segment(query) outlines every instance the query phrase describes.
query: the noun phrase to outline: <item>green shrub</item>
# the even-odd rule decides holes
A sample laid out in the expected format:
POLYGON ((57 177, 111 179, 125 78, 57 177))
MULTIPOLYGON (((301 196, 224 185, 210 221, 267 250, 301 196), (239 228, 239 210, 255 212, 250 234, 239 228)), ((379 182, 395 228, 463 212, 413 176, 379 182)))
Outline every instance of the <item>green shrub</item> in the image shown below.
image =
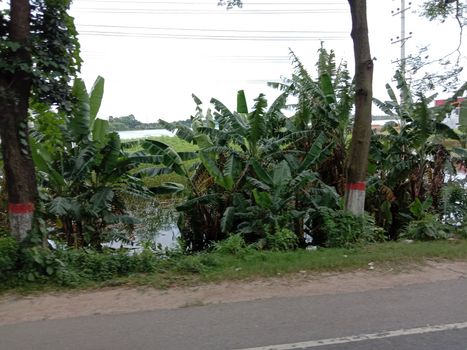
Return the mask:
POLYGON ((356 216, 343 210, 334 210, 327 208, 322 208, 321 213, 323 220, 321 230, 327 235, 326 246, 331 247, 350 247, 356 245, 376 242, 384 240, 384 230, 381 228, 376 226, 374 222, 374 218, 367 214, 360 216, 356 216))
POLYGON ((464 225, 456 230, 456 231, 462 238, 467 239, 467 224, 464 224, 464 225))
POLYGON ((0 237, 0 280, 4 280, 10 272, 14 269, 16 265, 18 260, 19 250, 19 246, 17 242, 14 238, 10 237, 0 237))
POLYGON ((463 237, 467 238, 467 189, 465 186, 465 180, 460 182, 451 182, 445 185, 442 190, 442 206, 443 222, 451 227, 453 231, 459 234, 463 237))
POLYGON ((74 254, 74 255, 69 263, 87 279, 98 281, 103 281, 117 277, 124 276, 137 272, 151 272, 155 271, 158 261, 157 256, 150 251, 146 251, 140 254, 131 255, 126 251, 112 251, 98 252, 90 250, 85 250, 74 254))
POLYGON ((206 267, 202 262, 198 255, 195 255, 191 256, 187 256, 179 260, 176 264, 176 269, 181 272, 192 273, 201 273, 205 271, 206 267))
POLYGON ((20 269, 18 273, 19 278, 26 281, 33 282, 45 281, 48 279, 54 280, 58 276, 60 271, 66 268, 66 264, 59 258, 56 252, 46 248, 38 247, 34 247, 30 248, 25 248, 21 250, 20 261, 20 269))
POLYGON ((92 250, 84 250, 64 249, 52 250, 39 247, 22 249, 18 259, 18 270, 13 272, 17 275, 10 274, 10 278, 16 277, 17 283, 26 283, 30 282, 39 283, 43 283, 50 282, 58 285, 71 287, 76 286, 85 281, 104 281, 115 278, 129 275, 132 273, 155 272, 160 258, 155 254, 150 251, 145 251, 140 254, 131 255, 126 251, 109 251, 99 252, 92 250))
POLYGON ((401 236, 408 239, 421 240, 427 240, 446 239, 449 235, 447 231, 449 231, 449 226, 441 223, 437 216, 429 212, 432 202, 430 197, 423 202, 421 202, 418 198, 410 204, 409 209, 414 220, 410 221, 403 231, 401 236))
POLYGON ((149 272, 153 272, 156 270, 159 260, 157 256, 151 251, 149 250, 145 250, 140 254, 135 256, 136 260, 137 260, 136 264, 136 268, 134 272, 145 273, 149 272))
POLYGON ((220 254, 237 255, 247 250, 247 246, 243 238, 240 234, 233 234, 224 240, 214 243, 213 248, 214 251, 220 253, 220 254))
POLYGON ((211 268, 219 265, 219 259, 215 255, 209 254, 199 254, 193 255, 183 257, 176 262, 176 269, 181 272, 188 273, 202 273, 206 271, 211 268))
POLYGON ((298 247, 298 238, 296 234, 290 230, 285 228, 280 229, 276 227, 274 234, 267 234, 265 241, 266 243, 266 249, 277 251, 285 251, 295 249, 298 247))
POLYGON ((446 229, 447 227, 440 222, 435 215, 430 214, 426 213, 421 219, 412 221, 407 225, 402 234, 402 237, 409 239, 418 240, 429 240, 446 239, 449 235, 446 229))

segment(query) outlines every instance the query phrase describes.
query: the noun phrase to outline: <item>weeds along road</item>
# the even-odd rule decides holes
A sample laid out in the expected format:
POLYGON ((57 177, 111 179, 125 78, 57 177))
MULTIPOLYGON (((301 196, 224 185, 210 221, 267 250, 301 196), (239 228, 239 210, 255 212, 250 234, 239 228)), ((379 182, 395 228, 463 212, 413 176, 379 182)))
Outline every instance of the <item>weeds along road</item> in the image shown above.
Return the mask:
POLYGON ((202 350, 227 349, 269 350, 310 349, 338 350, 343 349, 382 349, 467 350, 467 280, 462 272, 456 279, 429 282, 356 292, 294 297, 278 297, 267 299, 171 309, 107 315, 93 315, 73 318, 27 322, 0 326, 0 349, 5 350, 112 349, 150 349, 173 350, 196 349, 202 350))

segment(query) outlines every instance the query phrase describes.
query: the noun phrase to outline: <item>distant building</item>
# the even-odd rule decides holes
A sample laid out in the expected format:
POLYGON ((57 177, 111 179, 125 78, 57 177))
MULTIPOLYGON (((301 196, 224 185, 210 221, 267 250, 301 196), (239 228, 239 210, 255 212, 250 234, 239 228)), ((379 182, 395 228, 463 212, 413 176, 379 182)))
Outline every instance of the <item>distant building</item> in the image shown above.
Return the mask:
MULTIPOLYGON (((456 108, 451 112, 451 114, 442 122, 447 125, 451 128, 453 129, 457 129, 459 127, 459 123, 460 105, 465 99, 466 98, 458 98, 456 102, 453 102, 453 104, 456 108)), ((439 99, 441 100, 435 100, 435 106, 441 106, 445 104, 447 100, 443 99, 439 99)))

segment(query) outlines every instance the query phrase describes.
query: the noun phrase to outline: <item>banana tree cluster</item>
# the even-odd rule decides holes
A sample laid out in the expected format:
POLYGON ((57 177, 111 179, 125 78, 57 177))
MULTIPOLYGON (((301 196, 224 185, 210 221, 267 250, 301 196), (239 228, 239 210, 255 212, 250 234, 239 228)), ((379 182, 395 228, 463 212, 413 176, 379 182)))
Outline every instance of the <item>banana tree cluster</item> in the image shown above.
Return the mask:
MULTIPOLYGON (((216 99, 212 99, 213 111, 209 109, 204 113, 199 98, 193 96, 197 106, 196 113, 192 118, 192 129, 178 124, 163 123, 170 130, 176 131, 177 135, 199 146, 197 154, 178 153, 166 145, 156 141, 147 140, 143 146, 147 152, 162 157, 164 165, 158 172, 173 171, 186 177, 190 185, 188 199, 177 208, 182 213, 179 225, 184 239, 193 250, 203 249, 212 242, 226 238, 231 232, 241 233, 247 241, 254 242, 263 239, 280 228, 292 229, 303 241, 305 228, 324 199, 333 202, 337 207, 338 196, 332 187, 326 185, 320 178, 319 167, 333 152, 334 144, 325 133, 319 133, 311 140, 312 128, 300 130, 291 127, 291 122, 282 112, 286 105, 288 91, 284 92, 268 109, 266 98, 261 94, 255 99, 253 108, 249 110, 244 92, 240 90, 237 94, 237 109, 232 111, 216 99), (200 160, 191 171, 183 167, 183 160, 196 156, 200 160)), ((166 183, 153 190, 158 193, 179 192, 185 189, 179 184, 166 183)))
MULTIPOLYGON (((454 108, 451 103, 436 107, 428 107, 434 101, 436 94, 426 98, 422 93, 417 95, 412 93, 409 86, 400 73, 396 73, 395 77, 401 94, 404 98, 402 103, 398 101, 396 93, 388 83, 386 86, 389 98, 386 102, 374 99, 377 106, 388 115, 396 119, 399 123, 390 123, 385 126, 380 133, 373 136, 370 151, 370 163, 369 168, 370 174, 367 204, 367 208, 375 214, 378 224, 386 229, 392 239, 396 239, 402 230, 411 220, 416 219, 410 209, 413 203, 429 201, 429 211, 440 213, 441 207, 442 188, 445 184, 446 172, 455 173, 454 161, 465 158, 465 149, 458 147, 448 149, 444 140, 460 141, 460 135, 442 122, 454 108)), ((467 89, 467 83, 449 101, 455 101, 467 89)))
POLYGON ((96 118, 102 100, 104 88, 104 79, 99 76, 89 94, 82 80, 75 79, 72 92, 74 100, 71 112, 65 114, 56 111, 36 109, 34 118, 35 130, 30 140, 33 160, 38 170, 42 200, 45 206, 44 217, 51 222, 55 222, 59 232, 64 234, 69 244, 77 247, 89 245, 99 248, 104 238, 104 230, 109 224, 122 223, 132 226, 137 220, 125 214, 124 193, 148 197, 152 195, 143 185, 140 179, 132 175, 130 171, 138 166, 141 162, 148 163, 155 161, 154 157, 139 153, 129 155, 122 151, 119 135, 109 131, 108 121, 96 118))
MULTIPOLYGON (((352 123, 353 86, 344 63, 336 66, 333 53, 322 48, 317 66, 318 78, 313 79, 298 58, 290 52, 296 68, 292 78, 271 85, 282 90, 282 94, 269 106, 263 94, 257 97, 252 109, 248 108, 244 92, 238 91, 236 111, 232 111, 217 99, 209 101, 214 108, 203 111, 202 103, 195 95, 196 112, 192 118, 192 128, 182 124, 159 122, 183 139, 199 146, 198 154, 178 154, 168 146, 154 141, 146 141, 145 149, 156 156, 162 156, 164 165, 154 170, 159 173, 174 171, 186 177, 189 188, 173 183, 165 183, 154 191, 161 193, 187 192, 189 198, 178 208, 182 215, 179 224, 184 239, 193 250, 204 249, 210 242, 223 239, 230 233, 240 233, 249 242, 257 242, 281 228, 293 230, 303 244, 306 233, 311 236, 314 244, 326 244, 328 238, 323 225, 324 215, 329 219, 329 211, 342 209, 352 123), (184 159, 198 158, 192 169, 184 168, 184 159), (293 108, 295 112, 290 118, 283 113, 286 108, 293 108), (287 105, 290 96, 294 97, 295 104, 287 105)), ((368 173, 370 177, 366 207, 370 214, 375 216, 377 224, 385 229, 389 237, 395 239, 408 221, 417 220, 410 209, 416 201, 431 203, 429 211, 439 210, 446 170, 453 159, 461 159, 466 150, 461 147, 446 149, 445 139, 461 140, 458 134, 441 122, 453 107, 449 103, 442 107, 429 108, 435 96, 427 97, 411 93, 408 85, 398 74, 398 87, 403 90, 404 103, 400 104, 393 89, 388 85, 389 101, 382 102, 375 99, 375 103, 386 113, 403 121, 400 126, 388 125, 382 133, 373 135, 368 173)), ((463 95, 465 86, 452 99, 463 95)))

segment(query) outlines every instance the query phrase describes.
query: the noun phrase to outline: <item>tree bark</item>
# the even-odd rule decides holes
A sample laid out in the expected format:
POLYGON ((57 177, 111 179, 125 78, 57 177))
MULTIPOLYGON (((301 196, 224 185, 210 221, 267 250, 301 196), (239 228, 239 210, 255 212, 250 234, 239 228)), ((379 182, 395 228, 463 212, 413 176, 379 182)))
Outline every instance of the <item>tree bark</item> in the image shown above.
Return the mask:
POLYGON ((0 134, 7 187, 9 219, 11 234, 20 241, 25 239, 32 226, 34 211, 34 206, 37 196, 37 188, 34 165, 30 152, 28 141, 28 128, 27 124, 29 101, 31 86, 31 79, 26 67, 31 67, 31 57, 27 48, 30 32, 30 6, 28 0, 11 0, 10 4, 11 12, 8 26, 9 40, 21 45, 18 50, 9 52, 10 57, 15 66, 14 72, 3 71, 0 75, 0 134))
POLYGON ((352 18, 352 29, 351 36, 353 40, 354 47, 355 67, 355 118, 352 136, 350 155, 348 160, 347 179, 345 198, 345 209, 356 215, 362 215, 364 211, 366 178, 367 174, 368 157, 371 134, 372 83, 373 77, 373 61, 371 57, 368 33, 366 0, 348 0, 350 6, 352 18))

